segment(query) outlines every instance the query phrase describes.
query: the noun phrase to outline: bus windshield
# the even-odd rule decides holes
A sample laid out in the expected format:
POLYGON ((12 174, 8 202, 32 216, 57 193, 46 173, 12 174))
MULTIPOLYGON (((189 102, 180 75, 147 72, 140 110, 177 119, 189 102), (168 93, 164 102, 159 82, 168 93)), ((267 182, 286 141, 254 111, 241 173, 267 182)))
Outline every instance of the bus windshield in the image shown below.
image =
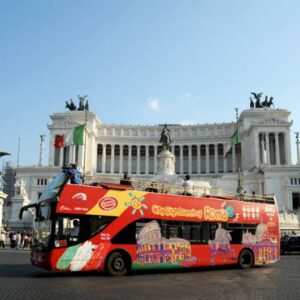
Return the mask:
POLYGON ((106 216, 84 215, 67 215, 60 214, 56 215, 55 224, 54 243, 54 247, 59 247, 70 246, 85 241, 95 235, 101 231, 113 221, 116 217, 106 216))
POLYGON ((52 219, 53 214, 54 204, 50 202, 39 203, 38 209, 39 213, 38 212, 38 217, 34 223, 33 224, 33 247, 37 247, 42 249, 47 248, 50 246, 51 239, 52 219))
POLYGON ((47 185, 45 189, 41 195, 39 199, 39 202, 53 198, 57 196, 62 186, 64 185, 68 178, 69 177, 67 173, 61 172, 47 185))

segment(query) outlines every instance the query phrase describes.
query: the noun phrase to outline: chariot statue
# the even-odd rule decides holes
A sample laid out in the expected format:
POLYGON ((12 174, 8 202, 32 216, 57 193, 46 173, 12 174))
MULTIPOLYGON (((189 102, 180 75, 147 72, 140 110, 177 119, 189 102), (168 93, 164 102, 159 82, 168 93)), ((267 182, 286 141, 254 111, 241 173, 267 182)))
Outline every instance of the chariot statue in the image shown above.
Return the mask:
POLYGON ((83 96, 78 95, 79 104, 77 109, 77 107, 74 103, 72 99, 71 98, 68 102, 67 100, 66 103, 65 108, 69 109, 71 111, 89 111, 89 107, 88 100, 85 98, 89 97, 87 95, 83 96))
POLYGON ((250 93, 253 95, 255 100, 255 104, 251 97, 250 98, 250 108, 267 108, 274 107, 273 98, 273 97, 268 98, 268 96, 265 96, 265 100, 261 102, 261 98, 263 94, 264 93, 252 93, 254 92, 250 93))
POLYGON ((71 111, 75 111, 77 108, 72 99, 70 99, 68 103, 68 101, 66 101, 66 106, 65 107, 69 109, 71 111))

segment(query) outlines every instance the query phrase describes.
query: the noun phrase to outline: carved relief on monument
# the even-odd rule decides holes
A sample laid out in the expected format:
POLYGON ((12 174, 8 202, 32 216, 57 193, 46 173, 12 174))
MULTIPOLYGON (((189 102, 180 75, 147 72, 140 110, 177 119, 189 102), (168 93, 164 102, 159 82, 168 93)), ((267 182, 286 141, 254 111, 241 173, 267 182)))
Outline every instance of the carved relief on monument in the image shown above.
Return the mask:
POLYGON ((48 125, 48 128, 54 129, 63 128, 73 128, 73 127, 78 125, 78 123, 73 121, 64 119, 65 120, 55 120, 53 124, 52 125, 48 125))
POLYGON ((290 122, 288 122, 283 120, 272 118, 274 119, 271 119, 265 120, 259 123, 259 125, 290 125, 290 122))

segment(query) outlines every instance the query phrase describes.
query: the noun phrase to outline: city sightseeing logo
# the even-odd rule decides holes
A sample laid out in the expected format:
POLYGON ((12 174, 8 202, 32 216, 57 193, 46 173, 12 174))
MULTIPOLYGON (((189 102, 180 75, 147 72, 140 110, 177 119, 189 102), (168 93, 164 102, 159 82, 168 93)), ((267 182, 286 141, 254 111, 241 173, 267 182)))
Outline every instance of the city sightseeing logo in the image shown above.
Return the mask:
POLYGON ((116 198, 112 197, 103 197, 105 198, 101 198, 99 202, 99 206, 102 210, 106 211, 110 211, 114 209, 118 206, 118 202, 116 198))
POLYGON ((87 199, 87 195, 83 193, 75 193, 77 194, 73 195, 72 200, 79 200, 86 201, 87 199))

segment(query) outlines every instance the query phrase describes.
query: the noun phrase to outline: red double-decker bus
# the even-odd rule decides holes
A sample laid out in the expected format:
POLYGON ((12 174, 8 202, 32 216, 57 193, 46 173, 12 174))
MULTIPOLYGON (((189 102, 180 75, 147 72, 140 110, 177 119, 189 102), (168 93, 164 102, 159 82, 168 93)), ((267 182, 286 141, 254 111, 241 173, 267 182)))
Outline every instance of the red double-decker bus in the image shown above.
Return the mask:
POLYGON ((275 197, 255 197, 187 196, 174 194, 156 193, 132 189, 129 185, 101 183, 97 186, 68 184, 68 174, 61 173, 48 185, 37 203, 23 207, 20 212, 20 219, 25 210, 35 208, 36 212, 31 259, 32 264, 46 269, 66 272, 75 271, 106 271, 112 275, 124 275, 133 270, 185 268, 233 264, 237 264, 242 268, 249 268, 255 265, 274 263, 280 259, 280 240, 278 212, 275 197))

